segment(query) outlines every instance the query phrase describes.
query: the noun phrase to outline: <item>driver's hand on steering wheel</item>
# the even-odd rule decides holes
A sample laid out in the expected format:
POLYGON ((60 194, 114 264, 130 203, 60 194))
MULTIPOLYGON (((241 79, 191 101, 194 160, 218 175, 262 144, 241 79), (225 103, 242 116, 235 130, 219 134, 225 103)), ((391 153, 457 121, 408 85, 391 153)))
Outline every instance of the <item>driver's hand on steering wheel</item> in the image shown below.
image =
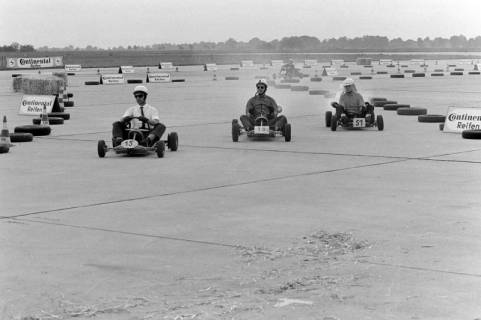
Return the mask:
POLYGON ((143 116, 139 116, 138 119, 140 121, 145 123, 150 121, 149 120, 147 117, 143 116))

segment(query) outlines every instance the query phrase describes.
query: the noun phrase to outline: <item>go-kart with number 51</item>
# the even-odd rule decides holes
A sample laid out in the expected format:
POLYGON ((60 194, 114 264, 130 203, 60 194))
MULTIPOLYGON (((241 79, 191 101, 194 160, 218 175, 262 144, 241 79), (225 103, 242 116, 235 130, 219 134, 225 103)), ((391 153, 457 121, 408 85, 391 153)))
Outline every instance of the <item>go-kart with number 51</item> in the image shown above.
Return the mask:
POLYGON ((375 116, 373 110, 373 106, 366 102, 364 106, 360 106, 345 108, 337 103, 332 101, 331 106, 337 109, 342 109, 342 113, 337 111, 337 115, 332 113, 330 110, 325 113, 325 121, 326 127, 330 127, 332 131, 336 131, 338 126, 348 129, 357 129, 364 128, 377 127, 380 132, 384 129, 384 123, 382 115, 375 116), (342 115, 338 118, 339 113, 342 115))
MULTIPOLYGON (((169 133, 166 140, 157 140, 151 146, 147 141, 147 136, 150 131, 148 123, 146 129, 138 128, 140 129, 133 129, 127 128, 127 139, 122 140, 118 145, 110 147, 109 148, 104 140, 98 140, 98 156, 102 158, 105 157, 106 153, 111 150, 118 154, 125 154, 131 156, 147 155, 147 154, 155 152, 159 158, 164 157, 166 147, 173 151, 177 151, 178 147, 178 136, 176 132, 169 133)), ((133 117, 132 119, 140 120, 139 117, 133 117)))

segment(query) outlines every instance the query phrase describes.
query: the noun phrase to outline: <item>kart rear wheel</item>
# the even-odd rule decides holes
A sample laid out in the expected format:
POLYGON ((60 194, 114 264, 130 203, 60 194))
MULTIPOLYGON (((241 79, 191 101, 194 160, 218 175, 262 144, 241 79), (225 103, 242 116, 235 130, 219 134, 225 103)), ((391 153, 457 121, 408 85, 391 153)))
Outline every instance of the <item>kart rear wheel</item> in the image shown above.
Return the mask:
POLYGON ((157 141, 155 145, 155 149, 158 157, 161 158, 165 157, 164 156, 165 150, 165 145, 164 141, 157 141))
POLYGON ((326 127, 330 127, 331 125, 332 113, 331 111, 327 111, 325 114, 325 121, 326 127))
POLYGON ((379 131, 382 131, 384 128, 383 116, 382 115, 378 115, 376 119, 376 123, 379 131))
POLYGON ((232 138, 233 142, 238 142, 240 133, 240 125, 236 122, 234 123, 233 121, 232 126, 232 138))
POLYGON ((291 126, 288 122, 286 125, 285 123, 284 132, 284 137, 286 142, 290 142, 291 140, 291 126))
POLYGON ((330 125, 331 131, 336 131, 338 123, 338 119, 337 119, 336 115, 332 115, 331 120, 331 121, 330 125))
POLYGON ((105 141, 103 140, 99 140, 98 142, 98 146, 97 150, 98 152, 98 156, 101 158, 105 157, 107 147, 105 141))
POLYGON ((173 133, 168 134, 167 144, 168 148, 172 151, 177 151, 178 147, 178 136, 176 132, 171 132, 173 133))

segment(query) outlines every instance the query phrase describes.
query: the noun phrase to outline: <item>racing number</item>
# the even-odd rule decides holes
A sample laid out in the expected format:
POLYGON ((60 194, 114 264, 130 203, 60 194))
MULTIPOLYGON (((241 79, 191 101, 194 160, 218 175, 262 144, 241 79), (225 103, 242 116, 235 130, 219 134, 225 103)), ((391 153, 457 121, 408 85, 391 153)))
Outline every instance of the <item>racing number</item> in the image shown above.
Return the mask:
POLYGON ((134 143, 133 144, 133 140, 129 140, 125 141, 125 146, 128 147, 132 147, 134 143))

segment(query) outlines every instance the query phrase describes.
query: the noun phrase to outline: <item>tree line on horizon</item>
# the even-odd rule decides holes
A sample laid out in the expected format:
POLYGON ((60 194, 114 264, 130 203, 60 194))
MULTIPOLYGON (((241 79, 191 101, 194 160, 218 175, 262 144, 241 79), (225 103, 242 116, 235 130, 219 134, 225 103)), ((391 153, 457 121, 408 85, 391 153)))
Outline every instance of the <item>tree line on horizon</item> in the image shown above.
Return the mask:
POLYGON ((452 49, 457 50, 471 50, 476 49, 481 50, 481 35, 474 38, 467 38, 463 35, 454 35, 449 38, 437 37, 431 40, 429 37, 404 40, 400 38, 389 39, 383 36, 367 36, 351 38, 344 37, 319 40, 318 38, 310 36, 297 36, 285 37, 280 40, 264 41, 256 37, 246 42, 238 41, 232 38, 230 38, 224 42, 202 42, 177 44, 167 43, 148 45, 133 45, 103 48, 99 48, 95 46, 88 45, 84 48, 75 47, 71 45, 61 48, 44 46, 36 48, 29 44, 23 45, 15 42, 9 45, 0 46, 0 51, 7 52, 61 51, 100 51, 104 50, 119 51, 131 50, 144 51, 236 51, 263 52, 285 52, 326 51, 343 50, 347 51, 354 50, 448 50, 452 49))

